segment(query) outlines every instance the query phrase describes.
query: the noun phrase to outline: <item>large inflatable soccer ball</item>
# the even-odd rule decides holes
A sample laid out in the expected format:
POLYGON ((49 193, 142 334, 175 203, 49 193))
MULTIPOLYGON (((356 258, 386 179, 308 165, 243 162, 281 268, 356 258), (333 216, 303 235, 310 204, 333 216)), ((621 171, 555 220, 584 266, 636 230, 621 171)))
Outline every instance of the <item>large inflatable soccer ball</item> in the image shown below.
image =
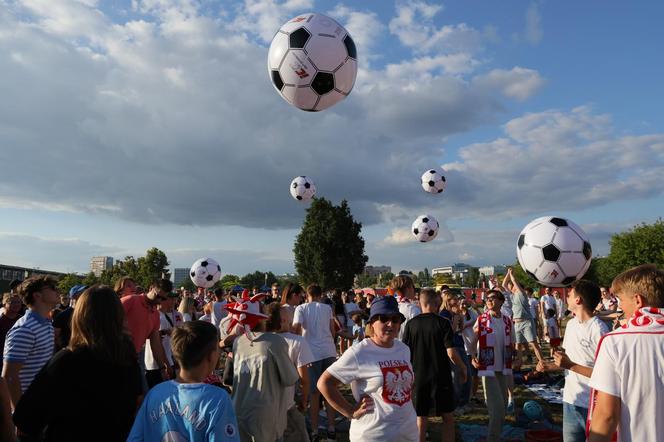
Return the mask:
POLYGON ((273 85, 287 102, 305 111, 320 111, 332 106, 346 97, 351 91, 355 82, 357 71, 357 54, 355 45, 347 30, 333 19, 321 14, 313 13, 306 13, 293 18, 282 26, 272 40, 268 55, 268 71, 273 85))
POLYGON ((192 265, 190 272, 190 277, 193 283, 198 287, 210 288, 221 278, 221 267, 216 261, 210 258, 201 258, 192 265))
POLYGON ((437 235, 439 228, 439 224, 437 220, 433 217, 429 215, 421 215, 412 223, 412 232, 415 237, 421 242, 427 242, 433 240, 437 235))
POLYGON ((316 188, 315 184, 311 178, 304 176, 298 176, 293 179, 290 186, 290 192, 293 198, 299 201, 307 201, 312 199, 316 192, 316 188))
POLYGON ((571 221, 563 218, 547 216, 533 220, 521 231, 517 243, 517 257, 522 268, 532 277, 545 286, 560 287, 567 286, 584 275, 590 266, 592 255, 591 245, 586 234, 578 225, 571 221))
POLYGON ((423 189, 427 192, 435 194, 442 193, 445 188, 446 184, 446 180, 444 176, 437 171, 433 169, 424 172, 421 178, 421 184, 423 189))

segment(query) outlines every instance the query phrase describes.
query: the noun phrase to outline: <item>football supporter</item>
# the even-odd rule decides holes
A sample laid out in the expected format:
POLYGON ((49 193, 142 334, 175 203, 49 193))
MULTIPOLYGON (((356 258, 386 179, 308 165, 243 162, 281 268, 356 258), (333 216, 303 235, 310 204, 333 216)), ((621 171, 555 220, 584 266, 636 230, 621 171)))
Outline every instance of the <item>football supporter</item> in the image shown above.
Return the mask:
POLYGON ((125 441, 131 427, 141 391, 140 369, 131 340, 124 330, 125 314, 116 293, 109 287, 97 285, 86 290, 78 300, 71 322, 72 332, 68 347, 59 351, 39 373, 19 401, 13 417, 22 440, 67 441, 125 441))
MULTIPOLYGON (((307 303, 298 306, 295 311, 293 326, 296 334, 301 334, 308 343, 315 360, 309 368, 311 384, 310 401, 310 421, 313 440, 324 439, 323 434, 319 435, 318 420, 320 405, 320 392, 317 387, 317 382, 321 375, 336 359, 336 350, 333 338, 334 334, 334 323, 332 307, 321 302, 322 290, 319 285, 310 285, 307 289, 307 303)), ((331 406, 326 407, 328 421, 327 436, 335 435, 334 418, 335 413, 331 406)))
POLYGON ((600 341, 590 383, 592 389, 589 416, 590 424, 588 440, 592 442, 609 441, 617 430, 617 441, 660 441, 664 432, 664 420, 661 415, 664 408, 664 378, 661 373, 664 362, 664 272, 653 265, 642 265, 622 273, 613 280, 611 290, 617 297, 627 319, 624 325, 613 332, 606 334, 600 341))
MULTIPOLYGON (((292 321, 295 311, 296 307, 301 304, 304 297, 304 289, 298 284, 292 283, 288 283, 284 288, 282 292, 281 303, 282 306, 290 310, 291 312, 290 316, 292 321)), ((292 329, 292 323, 291 325, 291 331, 292 329)))
POLYGON ((88 288, 84 285, 74 285, 69 291, 69 303, 68 307, 54 317, 53 323, 55 335, 56 348, 59 349, 67 346, 68 345, 71 333, 71 321, 76 303, 81 294, 88 288))
POLYGON ((160 441, 183 441, 196 442, 219 441, 240 442, 237 420, 228 393, 221 388, 204 383, 205 379, 212 374, 219 360, 218 329, 208 322, 192 321, 175 328, 172 333, 172 343, 173 355, 180 368, 177 378, 157 385, 147 394, 137 415, 127 442, 160 441))
POLYGON ((470 397, 471 385, 471 379, 467 376, 468 368, 463 338, 461 333, 463 329, 463 318, 459 306, 459 299, 450 291, 446 289, 442 291, 442 300, 440 316, 448 321, 452 331, 453 346, 464 363, 460 365, 455 364, 452 371, 452 376, 454 388, 454 398, 457 407, 464 407, 467 403, 470 397), (465 372, 465 376, 461 375, 465 372))
POLYGON ((189 322, 197 319, 196 314, 196 299, 188 297, 184 297, 180 302, 178 309, 179 313, 181 313, 185 322, 189 322))
POLYGON ((565 442, 582 442, 586 440, 586 422, 590 397, 590 389, 589 382, 593 369, 597 347, 602 336, 609 332, 608 328, 604 322, 594 315, 593 310, 600 297, 599 287, 595 283, 585 280, 580 280, 573 283, 571 288, 567 293, 567 302, 568 308, 573 315, 566 325, 562 349, 554 353, 554 364, 539 364, 539 370, 548 370, 565 369, 565 387, 563 391, 563 438, 565 442))
POLYGON ((275 441, 282 437, 287 425, 288 397, 292 397, 292 389, 287 388, 296 384, 299 378, 297 370, 289 357, 288 346, 284 338, 274 333, 264 333, 264 322, 259 322, 252 330, 237 337, 233 343, 233 388, 232 399, 238 422, 241 440, 250 442, 275 441))
POLYGON ((418 441, 417 417, 411 398, 414 377, 410 359, 410 350, 406 345, 397 339, 400 327, 405 319, 394 296, 383 296, 375 299, 372 304, 369 322, 372 330, 371 337, 351 347, 333 364, 324 372, 317 384, 329 404, 351 421, 349 437, 351 442, 358 441, 375 442, 418 441), (339 389, 340 383, 353 385, 352 391, 356 404, 352 405, 346 401, 339 389))
POLYGON ((227 303, 225 299, 225 291, 221 288, 217 288, 214 292, 214 300, 212 304, 212 309, 211 318, 210 322, 218 328, 221 321, 227 314, 227 311, 223 308, 227 303))
POLYGON ((13 408, 17 404, 22 394, 32 382, 39 371, 48 361, 52 357, 54 350, 54 330, 48 314, 60 300, 56 286, 57 282, 52 276, 34 276, 25 280, 19 287, 18 292, 24 303, 28 308, 25 314, 12 326, 7 335, 4 348, 4 362, 2 377, 6 380, 9 390, 13 408))
MULTIPOLYGON (((0 356, 4 355, 4 345, 7 334, 9 331, 18 320, 20 316, 20 312, 22 307, 22 303, 20 298, 17 294, 5 293, 2 299, 3 310, 0 314, 0 356)), ((0 362, 0 368, 2 363, 0 362)))
POLYGON ((443 427, 443 441, 453 442, 455 438, 455 428, 453 412, 455 407, 455 399, 450 360, 458 367, 460 380, 464 384, 468 375, 465 362, 461 357, 454 345, 454 335, 449 321, 438 315, 441 299, 433 289, 425 288, 420 293, 420 305, 423 313, 416 316, 407 323, 403 337, 403 343, 409 347, 411 355, 411 361, 415 378, 413 390, 413 401, 417 416, 417 421, 420 442, 425 442, 426 438, 427 417, 431 415, 442 417, 443 427))
POLYGON ((265 324, 267 332, 273 332, 284 338, 288 346, 288 356, 298 372, 301 388, 301 393, 296 405, 295 386, 287 387, 282 399, 283 403, 279 408, 287 410, 287 420, 285 429, 282 433, 284 442, 309 442, 304 413, 307 409, 310 386, 309 372, 308 368, 314 358, 306 341, 303 337, 290 332, 292 320, 292 312, 288 307, 282 306, 277 303, 271 303, 267 308, 268 319, 265 324))
POLYGON ((398 339, 401 339, 403 335, 407 321, 420 314, 421 314, 421 309, 413 302, 415 297, 415 288, 412 278, 406 275, 398 275, 391 280, 390 287, 397 299, 399 311, 405 318, 399 332, 398 339))
POLYGON ((511 283, 512 295, 512 307, 514 330, 514 340, 517 351, 515 365, 515 369, 520 368, 523 361, 522 357, 523 351, 527 346, 531 348, 536 357, 539 362, 543 362, 543 357, 536 339, 536 333, 533 327, 533 318, 531 314, 531 306, 525 291, 514 276, 512 268, 508 268, 506 277, 511 283))
POLYGON ((544 287, 544 294, 540 298, 540 310, 543 324, 545 329, 546 326, 546 312, 550 309, 556 309, 556 305, 555 300, 551 293, 551 289, 548 287, 544 287))
MULTIPOLYGON (((165 355, 159 331, 160 325, 160 316, 156 306, 168 298, 168 294, 172 289, 172 282, 167 279, 160 279, 152 283, 147 293, 140 295, 128 295, 121 298, 127 321, 127 326, 133 341, 141 369, 145 372, 144 359, 144 351, 146 340, 150 341, 152 352, 160 367, 163 379, 169 379, 171 375, 170 365, 165 355)), ((148 388, 147 383, 143 386, 148 388)))
POLYGON ((513 336, 513 328, 511 319, 501 313, 501 308, 504 301, 503 293, 493 289, 488 291, 486 299, 487 311, 479 316, 473 329, 478 339, 478 356, 473 359, 473 364, 478 370, 478 374, 482 379, 484 393, 489 415, 487 442, 500 441, 508 403, 508 390, 509 378, 512 373, 512 359, 514 343, 513 336))
MULTIPOLYGON (((178 297, 177 293, 173 292, 169 292, 166 297, 158 306, 160 321, 159 332, 166 359, 170 368, 171 372, 175 373, 175 366, 172 354, 171 335, 174 328, 183 324, 184 322, 182 315, 173 308, 178 297)), ((145 356, 144 361, 146 369, 146 378, 149 389, 164 381, 161 368, 153 351, 149 338, 145 345, 145 356)))
POLYGON ((116 282, 114 286, 114 290, 120 298, 127 296, 132 296, 137 294, 137 286, 135 282, 132 278, 128 277, 121 277, 116 282))

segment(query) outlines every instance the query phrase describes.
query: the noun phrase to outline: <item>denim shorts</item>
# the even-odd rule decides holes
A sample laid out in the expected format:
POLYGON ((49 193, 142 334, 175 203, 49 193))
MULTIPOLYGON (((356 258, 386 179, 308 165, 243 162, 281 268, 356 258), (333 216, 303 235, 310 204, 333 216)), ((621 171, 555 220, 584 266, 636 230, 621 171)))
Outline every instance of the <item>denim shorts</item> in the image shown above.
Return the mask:
POLYGON ((316 361, 311 364, 308 369, 311 385, 310 391, 312 394, 318 392, 317 383, 323 372, 336 361, 336 357, 331 357, 316 361))
POLYGON ((563 403, 563 438, 564 442, 586 442, 586 420, 588 412, 587 408, 577 406, 564 402, 563 403))

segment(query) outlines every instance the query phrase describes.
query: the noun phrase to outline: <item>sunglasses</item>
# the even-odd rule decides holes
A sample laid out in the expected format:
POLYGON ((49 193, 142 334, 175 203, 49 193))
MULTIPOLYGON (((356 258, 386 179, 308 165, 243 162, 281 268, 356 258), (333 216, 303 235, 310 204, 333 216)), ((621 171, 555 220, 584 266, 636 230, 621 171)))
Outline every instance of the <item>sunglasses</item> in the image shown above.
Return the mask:
POLYGON ((396 314, 397 315, 388 315, 378 314, 380 315, 376 315, 376 319, 382 323, 392 322, 395 323, 401 323, 402 319, 400 315, 396 314))
POLYGON ((494 301, 501 300, 500 298, 493 296, 487 298, 487 301, 494 301))

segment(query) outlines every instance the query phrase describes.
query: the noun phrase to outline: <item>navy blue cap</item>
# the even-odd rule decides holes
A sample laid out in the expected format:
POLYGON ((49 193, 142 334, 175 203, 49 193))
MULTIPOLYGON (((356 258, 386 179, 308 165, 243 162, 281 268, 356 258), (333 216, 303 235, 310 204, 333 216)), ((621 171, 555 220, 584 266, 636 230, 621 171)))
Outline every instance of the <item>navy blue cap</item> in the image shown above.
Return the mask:
POLYGON ((76 298, 80 296, 87 288, 87 287, 88 286, 79 284, 74 286, 69 290, 69 294, 70 298, 76 298))
POLYGON ((402 322, 406 320, 405 316, 399 312, 398 303, 394 296, 387 295, 375 298, 371 304, 370 311, 370 316, 369 321, 371 322, 375 315, 389 315, 400 314, 402 318, 402 322))

